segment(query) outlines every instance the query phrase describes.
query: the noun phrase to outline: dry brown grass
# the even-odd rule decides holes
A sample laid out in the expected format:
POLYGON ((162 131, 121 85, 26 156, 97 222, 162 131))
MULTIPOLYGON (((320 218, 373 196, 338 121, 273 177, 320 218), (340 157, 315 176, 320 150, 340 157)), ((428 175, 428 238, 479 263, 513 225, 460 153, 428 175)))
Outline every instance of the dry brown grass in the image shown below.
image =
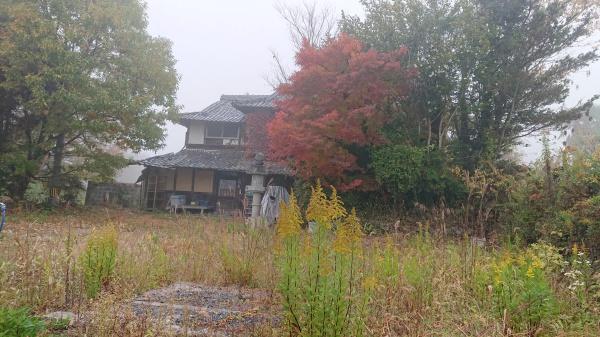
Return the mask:
MULTIPOLYGON (((277 274, 273 259, 273 233, 269 230, 250 231, 239 219, 192 216, 174 216, 119 210, 88 209, 76 211, 11 215, 0 242, 0 307, 28 307, 38 314, 58 310, 71 310, 82 317, 80 324, 66 332, 71 336, 171 336, 176 334, 165 328, 165 322, 134 314, 126 303, 140 293, 176 282, 191 282, 217 286, 257 287, 272 293, 273 306, 277 308, 277 274), (99 226, 117 226, 119 241, 119 251, 114 275, 96 300, 86 299, 81 271, 77 261, 93 228, 99 226)), ((505 320, 495 310, 483 275, 498 252, 473 246, 469 240, 449 240, 443 238, 391 237, 385 238, 370 238, 366 239, 365 262, 369 267, 389 274, 381 277, 371 301, 367 331, 374 336, 506 336, 505 320), (391 262, 385 267, 386 258, 391 262)), ((597 336, 600 328, 599 312, 590 312, 592 322, 581 327, 569 320, 571 308, 566 307, 559 321, 545 325, 538 335, 597 336)), ((278 336, 276 328, 264 326, 246 334, 258 336, 278 336)))
POLYGON ((89 209, 84 211, 61 212, 50 214, 20 214, 10 217, 10 221, 0 240, 0 285, 0 307, 27 307, 38 313, 60 310, 72 311, 80 315, 86 312, 94 312, 94 319, 86 321, 77 329, 77 333, 86 333, 91 336, 132 336, 141 331, 164 331, 145 318, 134 319, 131 313, 120 304, 147 290, 176 282, 191 282, 213 285, 263 286, 273 290, 274 274, 272 260, 270 231, 251 231, 242 224, 241 219, 191 216, 172 216, 120 210, 89 209), (116 226, 119 240, 118 257, 114 275, 96 301, 87 299, 83 290, 83 274, 76 261, 85 246, 86 240, 92 229, 102 226, 116 226))

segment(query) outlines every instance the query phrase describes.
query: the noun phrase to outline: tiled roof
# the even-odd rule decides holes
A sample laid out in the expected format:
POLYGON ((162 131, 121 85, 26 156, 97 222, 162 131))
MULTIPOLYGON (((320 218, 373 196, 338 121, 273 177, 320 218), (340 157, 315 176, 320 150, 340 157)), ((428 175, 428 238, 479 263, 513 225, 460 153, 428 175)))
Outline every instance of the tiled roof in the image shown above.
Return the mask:
MULTIPOLYGON (((140 165, 164 168, 175 168, 179 167, 207 169, 242 172, 251 172, 254 165, 254 160, 246 157, 244 151, 240 149, 184 149, 176 153, 170 153, 149 158, 139 161, 140 165)), ((280 174, 289 175, 289 171, 284 167, 275 163, 269 162, 265 162, 265 173, 270 174, 280 174)))
POLYGON ((275 107, 274 101, 275 101, 278 95, 274 93, 269 95, 221 95, 221 101, 230 101, 235 106, 242 109, 245 108, 267 108, 274 109, 275 107))
POLYGON ((243 121, 245 116, 243 112, 234 107, 231 102, 227 101, 219 101, 210 105, 202 111, 197 112, 185 113, 180 115, 181 120, 193 120, 217 122, 226 122, 239 123, 243 121))
POLYGON ((221 95, 221 100, 229 101, 242 102, 251 102, 261 100, 265 100, 270 98, 274 96, 274 94, 264 95, 245 94, 239 95, 231 95, 223 94, 225 95, 221 95))
POLYGON ((245 116, 244 111, 247 110, 253 110, 253 111, 265 109, 273 110, 275 107, 274 101, 278 95, 271 94, 269 95, 222 95, 219 101, 212 104, 203 110, 196 112, 185 113, 180 115, 182 122, 197 120, 195 121, 226 122, 239 123, 244 121, 245 116))

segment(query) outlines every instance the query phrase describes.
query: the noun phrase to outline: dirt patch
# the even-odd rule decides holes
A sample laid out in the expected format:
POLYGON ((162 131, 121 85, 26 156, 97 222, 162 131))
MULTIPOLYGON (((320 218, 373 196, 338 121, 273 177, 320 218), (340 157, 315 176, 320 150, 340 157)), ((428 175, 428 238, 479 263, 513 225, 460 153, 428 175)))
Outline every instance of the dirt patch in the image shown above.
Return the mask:
POLYGON ((146 316, 161 322, 178 333, 185 333, 189 336, 235 336, 246 335, 261 326, 278 324, 278 320, 270 293, 261 290, 232 287, 212 287, 189 283, 176 283, 166 288, 158 289, 147 292, 133 300, 132 304, 134 313, 139 316, 146 316))

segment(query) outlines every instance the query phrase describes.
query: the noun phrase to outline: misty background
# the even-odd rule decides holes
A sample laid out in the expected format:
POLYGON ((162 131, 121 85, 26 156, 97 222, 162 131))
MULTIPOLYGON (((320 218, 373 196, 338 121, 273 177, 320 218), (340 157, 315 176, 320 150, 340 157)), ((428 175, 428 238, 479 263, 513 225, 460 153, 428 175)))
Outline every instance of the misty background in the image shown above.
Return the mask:
MULTIPOLYGON (((276 9, 277 4, 299 6, 306 0, 287 0, 283 1, 267 0, 146 0, 150 34, 167 38, 173 42, 172 50, 177 61, 176 68, 181 77, 177 98, 183 112, 198 111, 218 100, 222 94, 267 94, 274 91, 267 79, 274 71, 273 51, 277 53, 281 60, 290 70, 294 67, 294 49, 287 26, 276 9)), ((600 92, 600 62, 596 62, 587 69, 572 75, 573 87, 566 105, 573 105, 600 92)), ((186 129, 181 125, 168 124, 164 148, 156 152, 143 152, 133 157, 137 159, 181 150, 184 145, 186 129)), ((335 13, 364 16, 364 11, 359 0, 318 0, 319 6, 331 8, 335 13)), ((525 140, 527 144, 518 150, 526 162, 536 159, 541 149, 538 135, 525 140)), ((132 183, 140 176, 142 166, 130 166, 120 172, 116 181, 132 183)), ((560 139, 556 138, 553 143, 560 144, 560 139)))

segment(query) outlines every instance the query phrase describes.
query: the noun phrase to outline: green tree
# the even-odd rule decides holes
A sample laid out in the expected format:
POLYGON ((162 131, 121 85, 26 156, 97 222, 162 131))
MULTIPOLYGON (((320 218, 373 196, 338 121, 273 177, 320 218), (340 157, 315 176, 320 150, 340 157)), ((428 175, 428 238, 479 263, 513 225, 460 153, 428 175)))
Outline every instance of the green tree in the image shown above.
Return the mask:
POLYGON ((342 30, 356 36, 373 48, 384 51, 393 50, 403 45, 409 48, 409 59, 421 70, 414 91, 402 108, 397 123, 398 133, 404 136, 402 141, 417 145, 433 145, 443 150, 450 148, 456 162, 470 169, 477 168, 483 160, 497 160, 524 137, 548 127, 561 127, 588 111, 596 96, 570 109, 562 106, 569 92, 569 75, 599 58, 596 50, 591 48, 574 54, 572 48, 592 35, 598 7, 594 1, 544 0, 523 1, 519 0, 496 1, 492 0, 363 0, 366 12, 365 18, 343 16, 342 30))
POLYGON ((178 80, 171 51, 171 43, 165 39, 150 36, 147 32, 147 20, 144 3, 137 0, 108 0, 102 1, 80 0, 0 0, 0 72, 1 126, 3 131, 2 160, 0 169, 9 173, 13 182, 11 192, 19 198, 30 179, 47 179, 50 188, 62 188, 74 175, 80 178, 107 179, 128 163, 122 155, 109 149, 116 147, 136 151, 161 148, 165 136, 164 127, 167 120, 175 119, 178 108, 175 102, 178 80), (6 100, 2 93, 9 93, 14 101, 6 100))
POLYGON ((445 159, 440 151, 432 151, 428 148, 422 148, 398 144, 381 146, 373 151, 373 160, 372 164, 376 178, 384 190, 392 195, 397 206, 402 202, 406 206, 413 206, 414 202, 430 205, 442 201, 452 206, 466 195, 465 187, 451 172, 445 164, 445 159))

